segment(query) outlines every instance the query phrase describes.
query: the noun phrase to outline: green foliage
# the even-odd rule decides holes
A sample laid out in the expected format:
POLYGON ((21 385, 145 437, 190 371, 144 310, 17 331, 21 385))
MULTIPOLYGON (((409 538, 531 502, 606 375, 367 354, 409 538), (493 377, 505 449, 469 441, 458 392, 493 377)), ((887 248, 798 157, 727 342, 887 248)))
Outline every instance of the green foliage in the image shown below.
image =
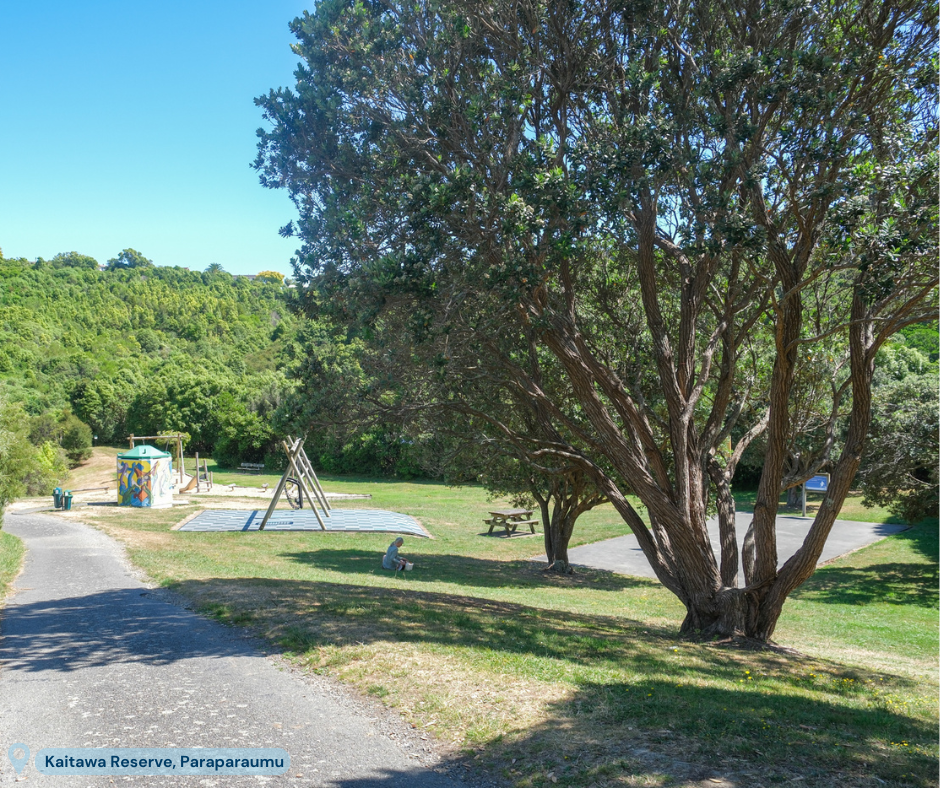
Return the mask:
POLYGON ((27 494, 32 496, 47 495, 52 494, 53 488, 61 484, 67 479, 69 470, 69 460, 63 448, 53 441, 45 441, 36 451, 36 468, 28 474, 25 480, 27 494))
POLYGON ((131 248, 126 248, 116 257, 108 260, 107 267, 111 270, 143 268, 152 268, 154 265, 153 261, 145 257, 137 251, 131 248))
POLYGON ((29 419, 19 404, 12 403, 0 396, 0 516, 7 504, 19 496, 47 494, 67 473, 64 454, 55 441, 46 441, 37 447, 29 439, 29 419))
POLYGON ((25 492, 24 473, 31 447, 27 438, 17 431, 17 422, 23 413, 18 409, 0 398, 0 515, 9 502, 25 492))
POLYGON ((47 412, 34 417, 29 420, 29 428, 28 437, 31 443, 36 446, 41 446, 46 443, 53 443, 58 445, 61 438, 61 422, 53 413, 47 412))
POLYGON ((910 326, 880 350, 877 359, 877 369, 872 394, 872 420, 867 447, 856 479, 864 494, 863 503, 867 506, 886 506, 892 514, 909 523, 916 523, 926 516, 937 516, 940 491, 938 476, 940 429, 938 422, 937 355, 938 333, 936 323, 910 326))
POLYGON ((214 420, 217 425, 213 459, 222 466, 235 467, 241 462, 264 462, 266 452, 270 450, 275 434, 268 420, 263 418, 256 412, 251 411, 245 403, 238 401, 230 392, 222 392, 216 400, 214 420))
POLYGON ((95 258, 73 251, 66 253, 59 253, 48 263, 54 268, 81 268, 94 270, 98 270, 98 263, 95 258))
POLYGON ((920 323, 909 326, 902 330, 900 334, 908 347, 919 350, 928 360, 932 364, 936 365, 940 356, 940 333, 937 322, 931 323, 920 323))
POLYGON ((277 281, 251 281, 222 272, 210 275, 179 268, 144 266, 130 249, 104 272, 69 253, 42 265, 0 258, 0 392, 32 417, 23 420, 36 447, 49 441, 66 447, 74 463, 87 453, 93 434, 99 443, 123 442, 129 433, 153 435, 169 431, 191 433, 189 448, 210 454, 218 438, 224 439, 226 456, 255 461, 273 449, 271 417, 287 385, 282 370, 289 359, 285 351, 293 342, 298 320, 290 315, 287 293, 277 281), (59 415, 70 407, 76 421, 66 431, 59 415), (247 435, 235 436, 240 424, 247 435))
POLYGON ((92 452, 92 432, 90 427, 69 411, 62 416, 60 445, 64 451, 71 467, 75 467, 90 457, 92 452))
MULTIPOLYGON (((70 467, 74 467, 90 457, 93 445, 91 428, 72 413, 67 407, 57 415, 50 411, 28 419, 28 437, 31 443, 41 451, 49 452, 45 447, 53 445, 68 462, 70 467)), ((51 467, 59 461, 47 456, 45 460, 45 466, 51 467)))
POLYGON ((856 480, 864 494, 864 504, 886 506, 895 515, 910 523, 915 523, 928 516, 937 517, 940 492, 938 477, 940 430, 938 426, 937 380, 935 375, 911 374, 876 387, 873 393, 873 416, 869 443, 856 480))
POLYGON ((428 436, 410 428, 390 410, 396 401, 400 387, 393 385, 366 357, 374 356, 361 338, 331 327, 325 322, 307 321, 297 335, 297 339, 291 348, 292 361, 289 368, 295 384, 278 410, 278 419, 284 433, 311 433, 316 437, 307 444, 306 451, 316 467, 330 473, 367 475, 406 478, 441 476, 440 470, 425 458, 428 436))
POLYGON ((495 3, 323 1, 291 24, 302 65, 295 86, 256 99, 271 127, 261 131, 257 163, 263 185, 287 189, 301 213, 294 231, 303 243, 294 267, 308 315, 329 315, 367 342, 378 361, 358 389, 391 413, 445 406, 474 412, 494 433, 546 464, 572 463, 589 475, 629 523, 659 577, 688 607, 685 633, 770 637, 787 595, 807 579, 825 539, 807 539, 795 560, 778 564, 773 525, 779 492, 827 462, 834 482, 814 532, 825 534, 853 480, 867 431, 874 350, 903 324, 929 314, 937 288, 936 9, 922 2, 873 8, 830 2, 803 5, 769 0, 742 9, 721 3, 495 3), (721 567, 704 544, 706 511, 713 496, 728 534, 734 526, 729 487, 741 451, 763 431, 766 435, 752 535, 743 561, 748 591, 725 592, 736 583, 740 555, 733 538, 723 539, 721 567), (533 403, 525 417, 499 416, 513 398, 533 403), (654 521, 648 530, 626 497, 637 494, 654 521))

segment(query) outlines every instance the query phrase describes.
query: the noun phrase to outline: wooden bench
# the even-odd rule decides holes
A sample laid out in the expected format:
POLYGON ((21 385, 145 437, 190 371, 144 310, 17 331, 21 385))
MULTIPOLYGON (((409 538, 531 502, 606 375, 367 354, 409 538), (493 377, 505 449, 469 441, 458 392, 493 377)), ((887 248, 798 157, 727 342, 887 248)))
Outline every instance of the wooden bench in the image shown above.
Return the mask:
POLYGON ((535 534, 535 525, 539 524, 541 520, 529 519, 533 513, 532 510, 515 509, 513 510, 499 510, 489 512, 491 519, 484 519, 484 522, 489 525, 488 535, 492 535, 494 528, 498 526, 505 527, 506 536, 514 534, 519 526, 529 526, 531 533, 535 534))
POLYGON ((259 474, 263 472, 265 467, 264 463, 241 463, 238 470, 242 472, 254 473, 259 474))

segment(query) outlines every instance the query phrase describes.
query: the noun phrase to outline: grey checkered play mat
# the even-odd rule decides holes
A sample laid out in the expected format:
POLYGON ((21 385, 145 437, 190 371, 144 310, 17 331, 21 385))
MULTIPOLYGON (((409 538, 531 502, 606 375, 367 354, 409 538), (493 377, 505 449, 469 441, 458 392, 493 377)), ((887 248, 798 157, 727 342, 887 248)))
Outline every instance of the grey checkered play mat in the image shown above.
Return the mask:
MULTIPOLYGON (((413 517, 389 511, 361 509, 344 510, 332 509, 330 517, 323 517, 327 532, 383 532, 400 533, 427 538, 427 533, 413 517)), ((257 531, 264 515, 264 510, 246 511, 245 510, 205 510, 178 528, 182 531, 215 532, 227 531, 257 531)), ((320 526, 313 511, 308 509, 298 510, 279 510, 275 511, 265 527, 265 531, 321 531, 320 526)))

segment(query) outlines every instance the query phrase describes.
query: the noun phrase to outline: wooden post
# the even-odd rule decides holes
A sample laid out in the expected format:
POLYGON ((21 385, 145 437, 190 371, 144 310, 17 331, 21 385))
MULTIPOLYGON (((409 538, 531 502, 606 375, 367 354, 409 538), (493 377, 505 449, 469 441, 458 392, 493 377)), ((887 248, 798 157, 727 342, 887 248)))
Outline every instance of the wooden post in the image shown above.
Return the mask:
POLYGON ((286 483, 287 476, 287 472, 285 471, 280 480, 267 510, 259 527, 259 531, 263 531, 274 510, 286 483))
POLYGON ((305 451, 299 452, 299 460, 304 464, 306 473, 311 480, 318 494, 323 506, 326 516, 331 517, 330 512, 332 508, 326 496, 325 492, 305 451))
POLYGON ((179 470, 179 480, 181 484, 184 480, 183 455, 183 451, 182 438, 181 434, 177 434, 177 445, 179 461, 180 465, 179 470))
POLYGON ((316 505, 316 495, 311 489, 308 481, 302 469, 302 465, 299 457, 302 456, 303 439, 298 439, 295 443, 292 449, 282 440, 282 444, 288 453, 289 463, 289 468, 293 468, 296 477, 300 486, 301 494, 306 493, 309 502, 322 530, 325 530, 325 526, 316 505))
POLYGON ((297 457, 298 464, 301 466, 300 471, 306 478, 307 482, 317 496, 327 517, 331 516, 330 513, 331 507, 329 503, 310 462, 305 452, 301 451, 297 457))

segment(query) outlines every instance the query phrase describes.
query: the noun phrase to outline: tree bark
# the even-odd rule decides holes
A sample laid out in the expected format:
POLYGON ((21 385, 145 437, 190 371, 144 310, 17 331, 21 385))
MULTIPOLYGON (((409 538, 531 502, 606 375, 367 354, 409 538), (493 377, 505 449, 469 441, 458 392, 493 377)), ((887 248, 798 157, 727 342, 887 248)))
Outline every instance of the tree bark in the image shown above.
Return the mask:
POLYGON ((802 506, 802 488, 800 485, 788 488, 787 495, 786 506, 789 508, 796 508, 802 506))

